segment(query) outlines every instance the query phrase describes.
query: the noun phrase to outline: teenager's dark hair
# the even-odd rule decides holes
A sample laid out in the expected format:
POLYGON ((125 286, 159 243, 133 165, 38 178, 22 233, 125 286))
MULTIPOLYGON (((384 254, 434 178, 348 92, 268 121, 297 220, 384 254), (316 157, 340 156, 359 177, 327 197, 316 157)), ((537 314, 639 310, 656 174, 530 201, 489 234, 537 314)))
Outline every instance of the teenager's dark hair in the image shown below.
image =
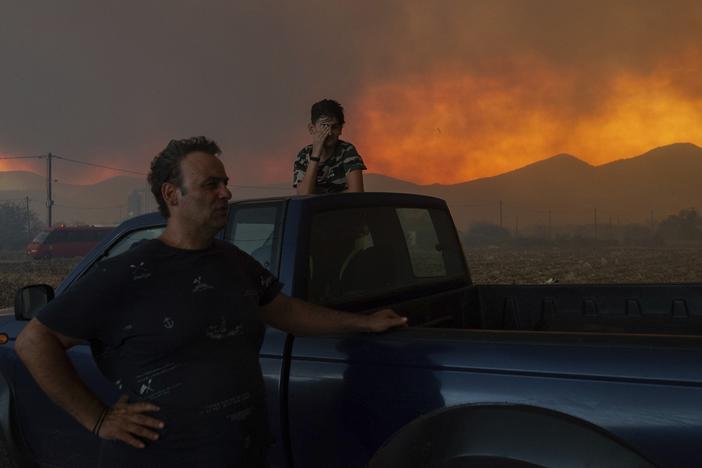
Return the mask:
POLYGON ((169 182, 173 183, 184 192, 181 167, 181 162, 186 155, 193 152, 202 152, 216 156, 221 154, 220 147, 213 141, 202 136, 185 139, 175 140, 171 140, 168 144, 152 161, 150 167, 150 172, 147 179, 152 193, 158 203, 160 213, 167 218, 171 215, 161 193, 161 187, 164 183, 169 182))
POLYGON ((337 101, 329 99, 324 99, 312 105, 311 110, 311 121, 314 125, 321 116, 335 117, 342 126, 345 122, 343 108, 337 101))

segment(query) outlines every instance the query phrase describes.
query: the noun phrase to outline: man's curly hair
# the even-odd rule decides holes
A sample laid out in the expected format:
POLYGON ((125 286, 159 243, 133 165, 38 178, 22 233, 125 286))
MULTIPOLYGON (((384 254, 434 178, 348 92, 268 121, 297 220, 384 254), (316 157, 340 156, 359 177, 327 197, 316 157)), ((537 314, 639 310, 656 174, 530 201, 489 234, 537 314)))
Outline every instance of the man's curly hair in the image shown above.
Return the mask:
POLYGON ((169 182, 174 184, 185 194, 182 177, 181 162, 186 155, 193 152, 202 152, 216 156, 220 155, 221 151, 218 145, 213 141, 203 136, 177 140, 171 140, 166 147, 152 160, 147 180, 150 185, 151 191, 158 203, 160 213, 167 219, 170 215, 169 211, 161 192, 161 188, 164 183, 169 182))

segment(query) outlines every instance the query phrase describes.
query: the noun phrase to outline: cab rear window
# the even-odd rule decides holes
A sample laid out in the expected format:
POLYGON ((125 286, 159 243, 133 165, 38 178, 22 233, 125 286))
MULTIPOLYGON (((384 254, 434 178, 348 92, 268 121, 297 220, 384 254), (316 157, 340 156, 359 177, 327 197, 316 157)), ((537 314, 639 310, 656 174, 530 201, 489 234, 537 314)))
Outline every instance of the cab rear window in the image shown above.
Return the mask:
POLYGON ((399 289, 415 287, 462 276, 466 274, 462 251, 448 214, 440 210, 420 208, 377 207, 360 209, 353 208, 319 213, 313 217, 310 237, 308 296, 311 301, 322 303, 338 303, 348 299, 355 299, 386 294, 399 289))

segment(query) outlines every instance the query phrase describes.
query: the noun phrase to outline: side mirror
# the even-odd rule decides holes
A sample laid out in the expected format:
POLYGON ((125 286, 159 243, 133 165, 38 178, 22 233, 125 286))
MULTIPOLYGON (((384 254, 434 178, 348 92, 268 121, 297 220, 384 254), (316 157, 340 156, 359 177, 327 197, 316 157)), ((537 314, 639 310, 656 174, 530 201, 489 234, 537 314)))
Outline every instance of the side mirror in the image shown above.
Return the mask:
POLYGON ((54 298, 54 291, 51 286, 44 284, 38 284, 23 287, 18 289, 16 293, 14 306, 15 316, 16 320, 31 320, 34 316, 36 312, 54 298))

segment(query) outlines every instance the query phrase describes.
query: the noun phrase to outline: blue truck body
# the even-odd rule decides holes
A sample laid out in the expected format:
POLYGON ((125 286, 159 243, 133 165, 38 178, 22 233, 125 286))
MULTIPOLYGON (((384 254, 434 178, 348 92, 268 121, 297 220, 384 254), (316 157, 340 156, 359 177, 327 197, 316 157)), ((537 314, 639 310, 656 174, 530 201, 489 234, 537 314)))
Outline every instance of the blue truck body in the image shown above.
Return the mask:
MULTIPOLYGON (((702 285, 473 285, 446 203, 436 198, 402 194, 366 193, 268 199, 232 202, 228 227, 219 235, 244 249, 281 278, 285 293, 360 314, 386 306, 409 318, 409 328, 376 335, 297 337, 268 327, 261 351, 261 364, 267 392, 269 422, 273 439, 269 457, 273 467, 639 466, 702 467, 702 285), (334 250, 354 235, 345 259, 334 250)), ((26 323, 28 313, 18 306, 13 317, 2 317, 0 330, 9 336, 9 343, 0 346, 0 420, 6 457, 18 466, 94 467, 100 445, 95 438, 47 399, 12 351, 13 341, 26 323)), ((158 214, 149 214, 122 223, 68 275, 56 292, 58 296, 100 260, 120 252, 139 239, 157 236, 165 222, 158 214)), ((83 379, 107 402, 115 401, 119 391, 98 372, 86 344, 72 348, 69 353, 83 379)))

